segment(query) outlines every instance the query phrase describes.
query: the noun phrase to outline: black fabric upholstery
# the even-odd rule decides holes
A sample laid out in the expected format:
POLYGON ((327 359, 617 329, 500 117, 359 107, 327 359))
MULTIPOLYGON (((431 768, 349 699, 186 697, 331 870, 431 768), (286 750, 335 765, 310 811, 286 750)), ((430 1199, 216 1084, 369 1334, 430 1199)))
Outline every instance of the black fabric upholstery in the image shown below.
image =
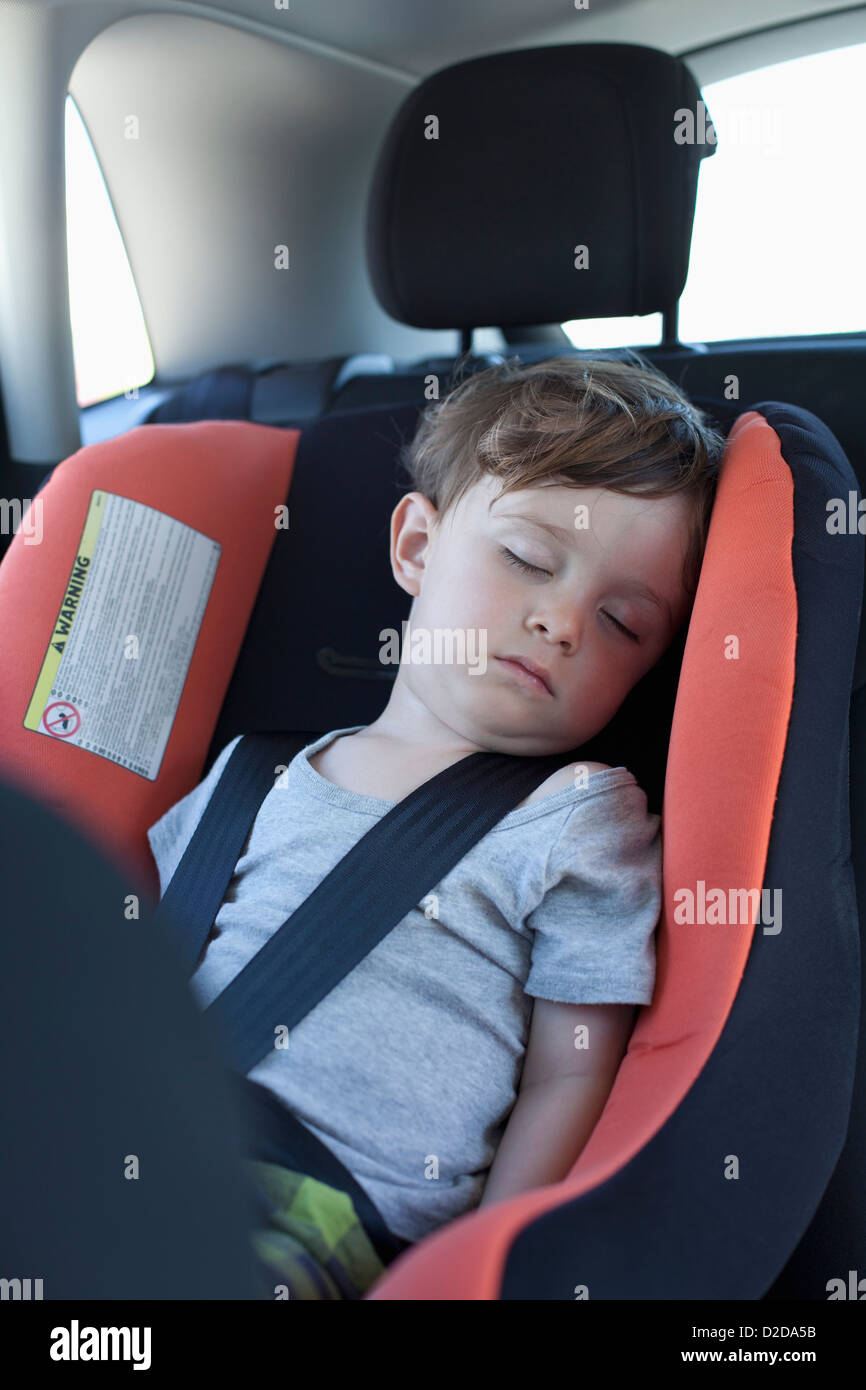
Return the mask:
POLYGON ((685 285, 700 159, 716 150, 714 143, 678 143, 675 137, 676 112, 686 108, 697 116, 700 89, 686 65, 673 55, 641 45, 576 43, 492 54, 459 63, 430 76, 409 93, 390 126, 373 177, 367 213, 367 261, 372 284, 382 306, 394 319, 423 328, 532 325, 585 317, 647 314, 673 306, 685 285), (589 269, 574 269, 576 245, 589 247, 589 269), (429 138, 431 116, 438 121, 438 138, 429 138))
POLYGON ((420 407, 409 405, 393 410, 375 408, 324 417, 301 436, 289 498, 289 527, 277 533, 258 597, 216 727, 206 767, 236 734, 277 729, 314 732, 373 721, 386 705, 396 670, 378 661, 381 628, 401 629, 412 600, 394 582, 388 560, 389 515, 407 486, 398 464, 399 446, 412 440, 420 407))
POLYGON ((204 419, 249 419, 255 372, 243 365, 227 365, 216 368, 193 380, 155 407, 148 417, 146 423, 180 423, 204 419))

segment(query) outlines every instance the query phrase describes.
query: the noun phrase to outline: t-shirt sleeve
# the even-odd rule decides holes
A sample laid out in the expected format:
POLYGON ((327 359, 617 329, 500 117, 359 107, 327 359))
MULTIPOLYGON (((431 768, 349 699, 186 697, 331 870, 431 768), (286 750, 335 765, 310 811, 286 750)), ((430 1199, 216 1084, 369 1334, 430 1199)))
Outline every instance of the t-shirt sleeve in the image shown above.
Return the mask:
POLYGON ((530 995, 555 1001, 578 1003, 651 1003, 655 980, 655 929, 660 918, 662 899, 662 849, 660 816, 648 812, 645 793, 634 779, 581 800, 570 812, 548 862, 547 888, 541 902, 526 919, 534 934, 529 973, 524 990, 530 995))
POLYGON ((233 750, 243 735, 239 735, 221 750, 204 780, 166 812, 147 831, 148 840, 158 869, 160 882, 160 897, 163 896, 233 750))

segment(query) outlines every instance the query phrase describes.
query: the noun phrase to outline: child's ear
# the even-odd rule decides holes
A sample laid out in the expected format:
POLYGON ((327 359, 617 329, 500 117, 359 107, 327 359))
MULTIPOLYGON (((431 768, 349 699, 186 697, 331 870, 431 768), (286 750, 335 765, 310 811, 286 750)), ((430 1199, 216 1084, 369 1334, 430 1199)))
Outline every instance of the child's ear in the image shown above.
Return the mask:
POLYGON ((438 512, 428 498, 420 492, 409 492, 402 498, 392 513, 390 532, 390 559, 395 581, 410 595, 416 596, 420 593, 421 580, 425 567, 428 548, 438 520, 438 512))

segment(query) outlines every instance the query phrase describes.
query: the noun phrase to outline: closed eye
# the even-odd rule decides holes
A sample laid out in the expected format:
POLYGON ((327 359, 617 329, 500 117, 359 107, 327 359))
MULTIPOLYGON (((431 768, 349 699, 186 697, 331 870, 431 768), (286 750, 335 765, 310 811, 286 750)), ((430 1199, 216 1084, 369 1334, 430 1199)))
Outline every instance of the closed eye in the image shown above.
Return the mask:
MULTIPOLYGON (((506 547, 500 546, 501 552, 508 562, 526 573, 549 575, 550 572, 538 566, 533 565, 520 558, 506 547)), ((606 610, 601 610, 610 622, 633 642, 640 644, 640 638, 606 610)))
POLYGON ((540 574, 548 574, 551 573, 522 559, 516 555, 506 547, 500 547, 501 552, 509 562, 525 572, 540 574))
POLYGON ((602 610, 607 618, 618 628, 632 640, 638 644, 640 641, 639 637, 605 610, 602 610))

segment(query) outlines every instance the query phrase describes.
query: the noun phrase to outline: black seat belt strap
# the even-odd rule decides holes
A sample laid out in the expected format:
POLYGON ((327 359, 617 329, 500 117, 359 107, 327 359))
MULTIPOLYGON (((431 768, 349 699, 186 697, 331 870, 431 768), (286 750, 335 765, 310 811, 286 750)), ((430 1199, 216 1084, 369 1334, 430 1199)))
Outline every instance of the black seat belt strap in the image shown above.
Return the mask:
MULTIPOLYGON (((228 1039, 231 1065, 246 1074, 274 1048, 277 1028, 293 1028, 455 866, 475 843, 563 761, 563 756, 524 757, 480 751, 466 756, 427 781, 392 808, 353 847, 205 1010, 217 1017, 228 1039)), ((244 746, 243 738, 233 756, 244 746)))
POLYGON ((267 793, 274 787, 278 767, 287 765, 297 753, 317 736, 271 732, 244 735, 231 754, 171 880, 155 912, 156 917, 166 916, 171 922, 170 935, 179 948, 188 972, 192 974, 222 903, 241 851, 267 793))

